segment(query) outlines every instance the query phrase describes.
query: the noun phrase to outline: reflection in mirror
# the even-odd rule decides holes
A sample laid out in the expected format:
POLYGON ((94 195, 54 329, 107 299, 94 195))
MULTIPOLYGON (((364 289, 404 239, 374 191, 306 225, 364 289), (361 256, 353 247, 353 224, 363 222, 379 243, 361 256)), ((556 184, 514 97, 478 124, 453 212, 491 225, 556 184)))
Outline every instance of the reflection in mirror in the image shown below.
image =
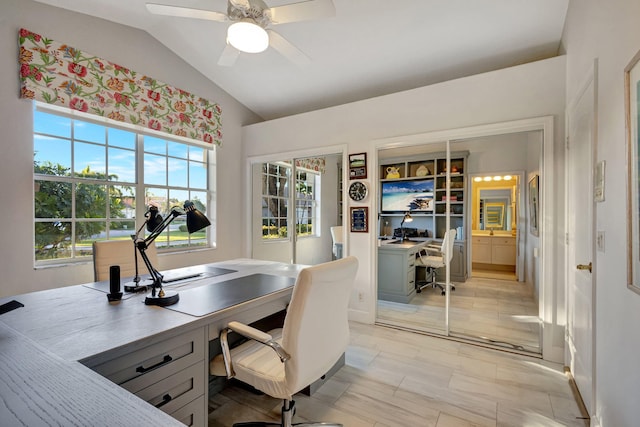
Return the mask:
POLYGON ((480 178, 476 177, 473 181, 472 222, 472 231, 479 232, 488 232, 492 235, 494 231, 514 231, 517 227, 518 220, 516 215, 515 190, 517 182, 516 177, 509 176, 509 180, 502 176, 500 180, 493 179, 489 181, 485 178, 480 178))
POLYGON ((481 223, 481 227, 485 229, 498 229, 503 230, 507 229, 507 223, 505 220, 505 212, 507 204, 505 201, 486 201, 480 200, 484 210, 482 217, 484 220, 484 224, 481 223))

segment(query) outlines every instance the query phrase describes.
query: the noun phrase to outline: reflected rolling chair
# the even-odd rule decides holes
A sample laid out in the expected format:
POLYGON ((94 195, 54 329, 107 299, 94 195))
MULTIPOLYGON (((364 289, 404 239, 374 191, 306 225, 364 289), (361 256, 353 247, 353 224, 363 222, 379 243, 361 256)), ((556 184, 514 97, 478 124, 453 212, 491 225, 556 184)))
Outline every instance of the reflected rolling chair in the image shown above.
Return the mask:
MULTIPOLYGON (((93 243, 94 281, 100 281, 109 280, 109 274, 110 266, 119 264, 121 277, 134 277, 136 273, 134 253, 137 258, 138 266, 138 271, 140 275, 147 274, 148 272, 144 262, 135 248, 132 239, 97 241, 93 243)), ((152 265, 157 265, 157 252, 154 242, 147 248, 146 253, 152 265)))
MULTIPOLYGON (((422 248, 418 253, 415 263, 416 267, 425 268, 425 281, 416 282, 416 292, 419 293, 426 287, 438 287, 441 291, 442 295, 446 295, 446 283, 436 281, 436 273, 437 269, 444 267, 451 262, 453 254, 453 245, 456 234, 456 229, 451 229, 445 233, 441 246, 432 245, 428 245, 422 248)), ((455 286, 451 283, 451 290, 455 290, 455 286)))
POLYGON ((331 226, 330 229, 332 240, 332 251, 334 259, 338 259, 342 258, 343 250, 343 226, 331 226))
MULTIPOLYGON (((348 305, 358 265, 357 257, 348 257, 305 268, 299 273, 286 314, 283 327, 265 333, 238 322, 230 322, 220 335, 222 354, 216 356, 210 363, 210 371, 212 375, 235 378, 275 398, 284 399, 280 423, 258 422, 234 424, 237 426, 292 426, 295 405, 293 395, 325 375, 343 355, 349 342, 348 305), (227 335, 230 330, 250 339, 233 349, 229 349, 227 335)), ((295 425, 314 426, 341 426, 341 424, 317 423, 303 423, 295 425)))

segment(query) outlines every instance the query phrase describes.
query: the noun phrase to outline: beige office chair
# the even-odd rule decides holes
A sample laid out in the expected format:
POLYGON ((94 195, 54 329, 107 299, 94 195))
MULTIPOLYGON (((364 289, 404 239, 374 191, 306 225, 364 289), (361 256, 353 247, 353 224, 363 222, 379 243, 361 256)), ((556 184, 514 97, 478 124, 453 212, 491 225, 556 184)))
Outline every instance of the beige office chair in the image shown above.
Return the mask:
MULTIPOLYGON (((109 279, 109 270, 111 265, 120 265, 120 277, 131 277, 135 276, 135 265, 134 252, 138 259, 138 271, 140 275, 148 274, 147 268, 139 253, 135 249, 133 241, 130 238, 122 240, 94 241, 93 246, 94 276, 94 281, 103 281, 109 279)), ((147 255, 152 265, 157 268, 157 252, 154 242, 146 250, 147 255)))
MULTIPOLYGON (((446 295, 446 283, 436 281, 436 275, 437 269, 444 267, 451 262, 453 254, 453 245, 456 234, 456 229, 451 229, 445 233, 441 246, 432 245, 428 245, 422 248, 417 254, 415 266, 419 268, 425 268, 425 280, 420 281, 416 281, 416 292, 419 293, 426 287, 438 287, 441 291, 442 295, 446 295)), ((455 290, 455 287, 452 283, 451 290, 455 290)))
MULTIPOLYGON (((235 424, 238 426, 291 426, 294 409, 293 395, 320 378, 330 370, 346 350, 349 340, 349 328, 347 314, 349 300, 358 266, 357 258, 352 256, 305 268, 299 273, 285 319, 283 328, 265 333, 246 325, 236 322, 230 322, 220 335, 221 345, 223 352, 210 362, 210 372, 214 375, 237 379, 273 397, 284 400, 280 424, 263 422, 235 424), (237 347, 229 350, 227 334, 231 330, 251 339, 237 347)), ((341 426, 341 424, 311 423, 306 425, 341 426)))
POLYGON ((338 259, 342 258, 343 252, 343 226, 331 226, 330 229, 332 240, 333 245, 332 246, 332 251, 334 259, 338 259))

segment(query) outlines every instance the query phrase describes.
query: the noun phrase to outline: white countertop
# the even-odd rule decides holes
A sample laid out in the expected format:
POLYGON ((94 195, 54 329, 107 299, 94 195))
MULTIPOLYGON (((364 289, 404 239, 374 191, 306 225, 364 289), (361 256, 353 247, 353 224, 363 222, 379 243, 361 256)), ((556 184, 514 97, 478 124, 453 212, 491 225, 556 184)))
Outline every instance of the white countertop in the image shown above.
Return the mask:
POLYGON ((409 238, 411 239, 402 243, 393 243, 398 241, 401 239, 395 239, 385 240, 379 239, 380 245, 379 247, 387 249, 400 249, 404 250, 413 248, 423 246, 433 239, 427 238, 409 238))

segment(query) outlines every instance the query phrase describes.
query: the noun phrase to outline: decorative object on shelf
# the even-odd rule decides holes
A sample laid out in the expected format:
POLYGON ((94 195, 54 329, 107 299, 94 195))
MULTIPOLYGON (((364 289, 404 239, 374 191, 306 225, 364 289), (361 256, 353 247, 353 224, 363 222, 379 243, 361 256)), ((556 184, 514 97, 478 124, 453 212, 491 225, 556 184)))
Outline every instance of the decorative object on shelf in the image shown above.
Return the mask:
POLYGON ((386 179, 396 179, 400 178, 400 169, 396 167, 392 166, 390 166, 386 168, 386 179))
POLYGON ((538 227, 538 205, 539 193, 538 189, 539 181, 539 176, 536 174, 530 179, 529 184, 529 211, 530 229, 530 233, 535 236, 539 236, 538 227))
MULTIPOLYGON (((186 200, 183 205, 184 213, 174 207, 164 220, 158 213, 158 208, 155 206, 150 206, 145 216, 148 219, 145 221, 146 227, 150 233, 145 239, 137 237, 134 239, 135 245, 141 256, 149 272, 153 281, 151 295, 147 296, 145 300, 146 305, 168 306, 179 302, 179 294, 174 291, 167 291, 166 293, 162 287, 162 282, 163 276, 152 265, 146 253, 148 247, 171 223, 177 217, 186 214, 187 232, 192 233, 205 228, 211 224, 206 216, 196 209, 193 202, 186 200)), ((138 235, 142 228, 138 229, 138 235)))
POLYGON ((366 153, 360 153, 356 154, 349 154, 349 175, 350 179, 363 179, 367 177, 366 153))
POLYGON ((366 184, 361 181, 356 181, 351 183, 349 187, 349 194, 350 198, 354 201, 361 201, 365 199, 368 193, 368 189, 366 184))
POLYGON ((639 131, 640 125, 638 92, 640 88, 640 51, 638 51, 624 70, 625 86, 625 111, 627 151, 627 169, 628 173, 627 190, 627 269, 628 274, 627 287, 635 292, 640 293, 640 259, 638 251, 640 244, 640 229, 639 225, 640 211, 639 189, 640 175, 640 170, 638 166, 640 149, 639 131))
POLYGON ((368 207, 350 207, 351 227, 351 232, 368 232, 368 207))
POLYGON ((430 171, 427 166, 423 165, 420 165, 416 170, 416 176, 419 177, 423 177, 427 175, 430 175, 430 171))

